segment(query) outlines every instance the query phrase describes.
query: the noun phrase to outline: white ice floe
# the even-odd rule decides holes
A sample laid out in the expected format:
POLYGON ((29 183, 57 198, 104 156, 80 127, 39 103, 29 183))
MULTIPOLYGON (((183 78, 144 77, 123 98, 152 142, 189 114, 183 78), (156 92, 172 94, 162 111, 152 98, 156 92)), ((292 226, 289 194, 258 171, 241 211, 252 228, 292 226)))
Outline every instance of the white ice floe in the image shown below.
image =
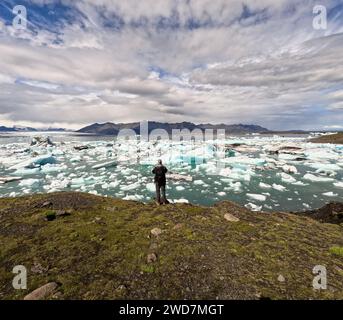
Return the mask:
POLYGON ((280 191, 285 191, 286 189, 287 188, 281 185, 273 183, 275 184, 272 185, 273 189, 280 191))
POLYGON ((102 163, 92 166, 92 169, 101 169, 111 167, 116 165, 117 163, 117 161, 107 161, 103 163, 102 163))
POLYGON ((285 165, 281 167, 283 168, 282 169, 286 174, 291 173, 289 174, 294 174, 298 172, 296 167, 291 165, 285 165))
POLYGON ((260 211, 262 210, 262 206, 259 206, 252 203, 249 203, 245 205, 245 207, 252 211, 260 211))
POLYGON ((305 174, 303 178, 306 180, 314 182, 329 182, 334 180, 333 178, 318 176, 313 175, 313 174, 308 173, 306 174, 305 174))
POLYGON ((322 195, 329 197, 337 197, 338 195, 338 194, 331 192, 325 192, 327 193, 322 193, 322 195))
POLYGON ((343 182, 337 182, 332 184, 334 185, 334 186, 339 188, 343 188, 343 182))
POLYGON ((154 183, 149 183, 146 185, 146 189, 150 192, 152 193, 156 192, 156 187, 154 183))
POLYGON ((226 193, 224 192, 218 192, 218 194, 217 192, 218 196, 222 197, 226 196, 226 193))
POLYGON ((37 185, 39 185, 40 181, 39 179, 24 179, 26 180, 22 180, 19 184, 20 186, 25 187, 33 187, 37 185))
POLYGON ((190 202, 186 199, 180 198, 182 199, 176 199, 172 201, 175 203, 188 203, 190 202))
POLYGON ((295 183, 296 181, 296 179, 292 176, 284 172, 280 173, 278 173, 278 176, 280 176, 282 181, 286 183, 295 183))
POLYGON ((54 164, 56 161, 55 157, 54 157, 51 155, 45 155, 36 157, 20 162, 15 165, 12 166, 8 169, 13 170, 25 168, 31 168, 37 166, 42 166, 46 164, 54 164))
POLYGON ((266 201, 266 197, 265 195, 257 194, 253 194, 247 193, 247 197, 248 197, 255 200, 260 201, 266 201))
POLYGON ((259 187, 264 189, 268 189, 272 188, 272 186, 268 184, 261 182, 259 183, 259 187))
POLYGON ((182 186, 176 186, 176 190, 179 191, 183 191, 186 189, 182 186))
POLYGON ((123 191, 129 191, 137 189, 140 187, 140 182, 136 182, 128 185, 123 185, 119 188, 123 191))
POLYGON ((144 197, 140 195, 128 195, 124 197, 123 200, 132 201, 140 201, 144 199, 144 197))

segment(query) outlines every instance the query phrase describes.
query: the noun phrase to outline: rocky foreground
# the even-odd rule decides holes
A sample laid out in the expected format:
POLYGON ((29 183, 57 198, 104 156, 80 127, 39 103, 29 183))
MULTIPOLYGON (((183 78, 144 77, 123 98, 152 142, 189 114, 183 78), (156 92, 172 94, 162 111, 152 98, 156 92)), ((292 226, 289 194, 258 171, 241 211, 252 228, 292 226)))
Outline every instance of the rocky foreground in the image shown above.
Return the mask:
POLYGON ((101 197, 80 193, 56 193, 0 200, 0 299, 235 299, 343 299, 343 205, 338 203, 329 205, 321 210, 301 214, 252 212, 230 202, 222 202, 211 208, 182 204, 161 206, 101 197), (15 290, 12 286, 13 275, 12 270, 15 265, 24 265, 28 271, 27 290, 15 290), (313 267, 317 265, 324 265, 327 269, 327 290, 313 290, 313 267))

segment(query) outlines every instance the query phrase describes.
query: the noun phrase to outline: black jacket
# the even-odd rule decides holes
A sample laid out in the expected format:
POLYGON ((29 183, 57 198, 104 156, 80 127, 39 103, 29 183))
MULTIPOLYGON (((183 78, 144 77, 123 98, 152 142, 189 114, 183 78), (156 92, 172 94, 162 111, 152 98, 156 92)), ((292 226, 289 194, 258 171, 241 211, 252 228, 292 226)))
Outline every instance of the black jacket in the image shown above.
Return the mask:
POLYGON ((168 171, 166 167, 162 165, 157 165, 152 171, 153 174, 155 175, 154 182, 161 186, 165 186, 166 184, 166 174, 168 171))

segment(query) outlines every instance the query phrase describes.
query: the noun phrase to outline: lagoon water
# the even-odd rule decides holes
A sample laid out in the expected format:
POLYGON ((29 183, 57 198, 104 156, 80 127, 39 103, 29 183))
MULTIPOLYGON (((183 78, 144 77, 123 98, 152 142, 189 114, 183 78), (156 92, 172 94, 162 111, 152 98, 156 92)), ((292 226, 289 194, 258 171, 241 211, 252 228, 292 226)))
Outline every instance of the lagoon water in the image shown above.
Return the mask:
POLYGON ((207 206, 223 200, 231 200, 257 211, 298 211, 321 207, 329 201, 343 201, 343 146, 337 145, 309 143, 307 136, 232 136, 224 140, 199 142, 143 141, 117 141, 112 137, 81 135, 70 133, 48 133, 54 145, 38 144, 30 146, 33 136, 47 136, 47 133, 14 133, 0 135, 0 177, 7 179, 17 177, 21 179, 0 184, 0 197, 13 197, 27 194, 63 191, 79 191, 131 200, 152 201, 154 197, 153 177, 150 170, 160 157, 171 172, 179 174, 182 179, 168 179, 167 196, 173 202, 187 202, 207 206), (83 150, 75 150, 81 146, 87 147, 83 150), (183 179, 192 177, 192 182, 183 179))

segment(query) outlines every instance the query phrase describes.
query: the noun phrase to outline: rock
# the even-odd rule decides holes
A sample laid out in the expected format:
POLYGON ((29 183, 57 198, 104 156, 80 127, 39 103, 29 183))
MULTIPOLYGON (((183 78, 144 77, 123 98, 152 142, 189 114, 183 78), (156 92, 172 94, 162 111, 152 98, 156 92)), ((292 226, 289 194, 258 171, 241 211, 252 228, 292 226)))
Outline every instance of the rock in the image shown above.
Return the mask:
POLYGON ((60 210, 56 211, 56 217, 64 217, 72 215, 70 213, 70 212, 63 210, 60 210))
POLYGON ((183 226, 183 224, 181 223, 176 224, 173 228, 174 230, 178 230, 182 228, 183 226))
POLYGON ((224 218, 228 221, 232 222, 236 222, 240 221, 240 219, 236 217, 229 213, 226 213, 224 216, 224 218))
POLYGON ((162 232, 163 231, 159 228, 155 228, 151 230, 151 235, 156 236, 154 237, 158 237, 162 232))
POLYGON ((47 298, 53 294, 56 290, 58 288, 58 284, 54 282, 50 282, 52 283, 48 283, 43 286, 39 288, 38 288, 24 297, 24 300, 42 300, 47 298))
POLYGON ((157 261, 157 257, 155 253, 150 253, 152 254, 148 254, 147 258, 147 262, 149 263, 153 263, 157 261))
POLYGON ((41 206, 43 208, 51 206, 53 204, 49 201, 44 202, 41 206))
POLYGON ((33 267, 31 268, 31 272, 38 274, 42 274, 48 271, 48 268, 47 267, 43 267, 40 263, 35 262, 33 267))
POLYGON ((286 281, 285 280, 284 276, 280 274, 278 277, 278 281, 282 283, 286 281))
POLYGON ((78 151, 86 150, 90 148, 89 147, 85 145, 86 146, 75 146, 74 149, 78 151))

